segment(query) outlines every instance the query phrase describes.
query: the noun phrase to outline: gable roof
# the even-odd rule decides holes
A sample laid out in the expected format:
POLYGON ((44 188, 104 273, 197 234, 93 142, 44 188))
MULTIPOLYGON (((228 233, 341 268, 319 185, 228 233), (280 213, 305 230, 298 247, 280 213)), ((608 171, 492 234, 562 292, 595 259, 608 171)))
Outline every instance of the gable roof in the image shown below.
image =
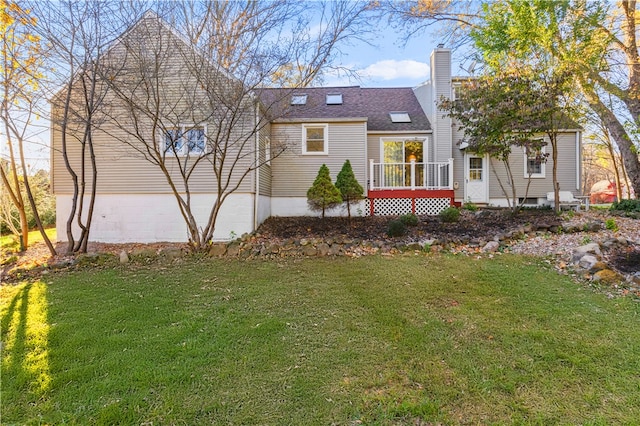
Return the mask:
POLYGON ((259 96, 265 105, 273 105, 280 101, 274 111, 275 122, 304 120, 341 119, 353 118, 367 121, 368 131, 431 131, 431 125, 425 113, 421 107, 412 88, 362 88, 357 85, 347 87, 316 87, 293 89, 260 89, 259 96), (390 115, 393 111, 407 113, 410 118, 410 122, 393 122, 390 115), (327 95, 337 95, 342 94, 342 103, 327 103, 327 95), (299 103, 291 104, 292 96, 306 95, 306 101, 303 105, 299 103))

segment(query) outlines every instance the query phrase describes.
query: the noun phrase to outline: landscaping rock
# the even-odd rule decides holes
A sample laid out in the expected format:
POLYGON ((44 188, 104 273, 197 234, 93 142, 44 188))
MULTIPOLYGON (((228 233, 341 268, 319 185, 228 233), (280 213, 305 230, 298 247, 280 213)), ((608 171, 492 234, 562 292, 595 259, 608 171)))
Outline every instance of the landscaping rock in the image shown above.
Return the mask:
POLYGON ((482 249, 483 252, 487 252, 491 253, 492 252, 496 252, 499 248, 500 245, 499 242, 493 241, 489 241, 491 242, 486 243, 482 249))
POLYGON ((592 280, 596 282, 600 282, 608 284, 615 284, 623 281, 622 277, 617 273, 609 269, 604 269, 597 272, 593 275, 592 280))
POLYGON ((233 242, 227 246, 227 251, 226 255, 230 257, 237 257, 239 254, 240 250, 240 246, 238 242, 233 242))
POLYGON ((146 247, 142 246, 144 247, 135 247, 131 250, 130 255, 133 257, 151 258, 156 256, 156 250, 151 248, 146 247))
POLYGON ((124 264, 129 262, 129 258, 127 252, 124 250, 120 252, 119 256, 119 260, 121 264, 124 264))
POLYGON ((317 255, 322 257, 326 256, 330 254, 330 247, 328 243, 323 242, 323 243, 318 244, 317 249, 317 255))
POLYGON ((578 247, 574 249, 572 257, 572 261, 575 263, 579 262, 582 257, 587 254, 593 254, 597 256, 603 256, 598 243, 590 243, 578 247))
POLYGON ((305 256, 309 256, 309 257, 318 255, 317 254, 317 252, 316 248, 311 245, 304 245, 302 249, 302 254, 305 256))
POLYGON ((586 254, 580 258, 578 262, 578 267, 587 271, 592 271, 595 265, 599 263, 599 257, 595 256, 591 254, 586 254))
POLYGON ((212 244, 209 250, 209 255, 213 257, 219 257, 224 256, 227 252, 227 245, 224 243, 216 243, 212 244))
POLYGON ((422 250, 423 246, 423 245, 418 242, 412 242, 414 243, 410 243, 406 246, 406 250, 413 251, 418 251, 422 250))
POLYGON ((160 251, 160 255, 165 258, 171 260, 177 259, 182 257, 183 254, 181 249, 173 247, 166 247, 168 248, 164 248, 160 251))

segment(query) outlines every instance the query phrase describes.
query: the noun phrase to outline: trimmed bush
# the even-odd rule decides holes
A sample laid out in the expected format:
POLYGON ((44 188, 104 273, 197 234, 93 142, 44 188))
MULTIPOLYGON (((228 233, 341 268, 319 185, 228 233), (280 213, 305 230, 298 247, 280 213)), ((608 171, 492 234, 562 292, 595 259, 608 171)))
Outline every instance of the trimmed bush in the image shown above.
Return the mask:
POLYGON ((626 199, 618 202, 614 202, 609 210, 613 210, 629 212, 636 212, 640 213, 640 199, 626 199))
POLYGON ((440 212, 439 216, 443 222, 450 223, 458 222, 459 220, 460 214, 460 210, 457 208, 452 206, 447 208, 440 212))
POLYGON ((403 235, 407 232, 406 226, 401 220, 397 219, 389 222, 387 231, 387 235, 391 237, 398 237, 403 235))
POLYGON ((406 213, 408 214, 401 215, 398 220, 399 220, 406 226, 415 226, 419 223, 419 219, 418 218, 415 214, 411 213, 406 213))
POLYGON ((307 200, 310 209, 314 211, 320 211, 322 215, 324 219, 326 210, 335 208, 343 202, 339 189, 335 187, 331 179, 329 169, 324 163, 320 168, 317 176, 312 186, 307 192, 307 200))

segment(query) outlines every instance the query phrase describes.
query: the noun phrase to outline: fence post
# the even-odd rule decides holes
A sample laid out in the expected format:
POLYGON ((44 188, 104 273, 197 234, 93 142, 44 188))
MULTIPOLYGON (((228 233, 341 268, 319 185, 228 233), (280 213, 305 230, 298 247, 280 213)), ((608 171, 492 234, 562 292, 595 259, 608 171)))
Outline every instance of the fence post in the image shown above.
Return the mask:
POLYGON ((369 161, 369 189, 372 190, 374 189, 374 182, 375 178, 374 173, 374 161, 375 160, 371 159, 369 161))
POLYGON ((413 157, 410 161, 410 178, 411 190, 415 190, 415 177, 416 165, 416 161, 413 157))

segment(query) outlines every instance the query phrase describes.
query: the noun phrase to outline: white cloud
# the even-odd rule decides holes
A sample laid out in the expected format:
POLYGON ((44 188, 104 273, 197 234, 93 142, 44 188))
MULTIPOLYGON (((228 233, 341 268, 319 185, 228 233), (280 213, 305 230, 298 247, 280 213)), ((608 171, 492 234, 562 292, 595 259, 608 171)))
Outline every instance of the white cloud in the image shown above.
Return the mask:
POLYGON ((429 64, 413 60, 382 60, 368 66, 360 71, 361 75, 366 78, 385 80, 389 80, 406 79, 423 81, 429 79, 429 64))

